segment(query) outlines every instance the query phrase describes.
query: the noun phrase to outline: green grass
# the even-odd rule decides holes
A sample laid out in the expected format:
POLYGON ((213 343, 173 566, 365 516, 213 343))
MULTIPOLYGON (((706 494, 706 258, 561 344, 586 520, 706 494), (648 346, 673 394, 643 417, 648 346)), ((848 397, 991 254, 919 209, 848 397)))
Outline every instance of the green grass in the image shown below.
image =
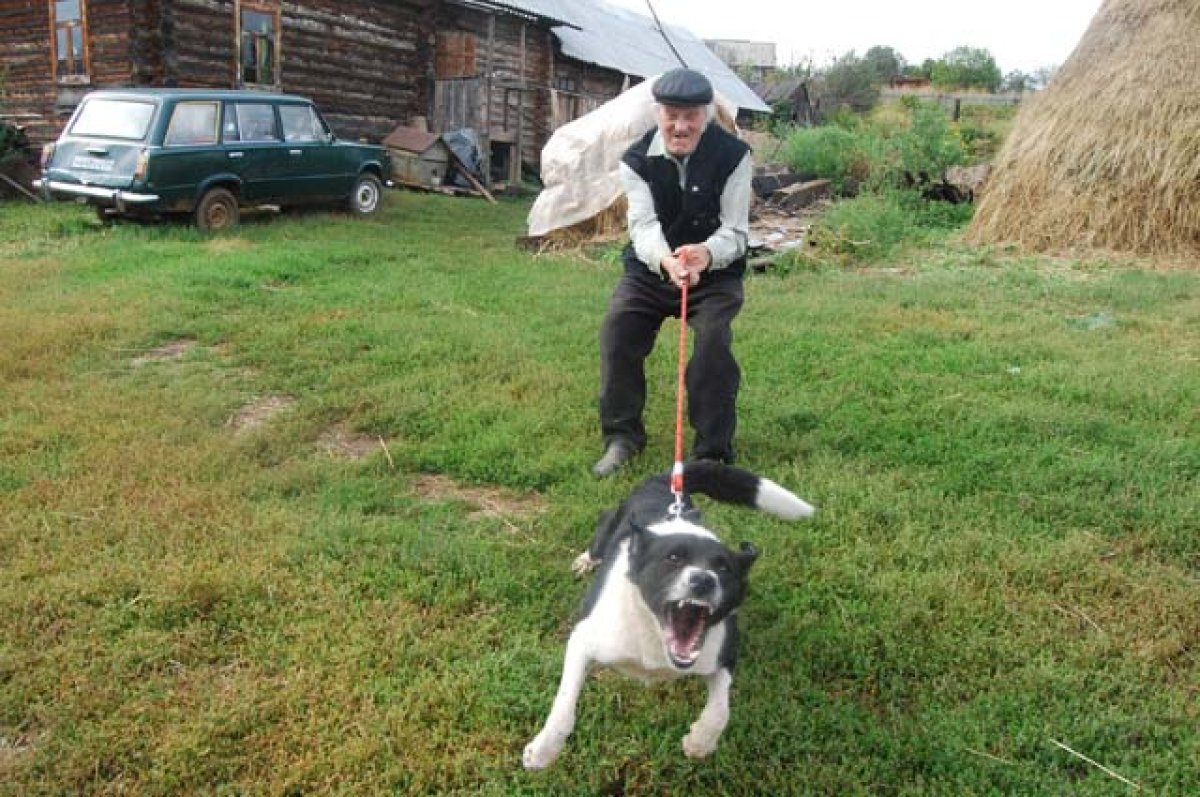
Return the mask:
POLYGON ((728 731, 713 759, 691 763, 678 746, 704 700, 700 683, 647 688, 612 675, 593 678, 582 696, 577 731, 553 771, 527 775, 518 758, 550 707, 569 621, 586 584, 571 579, 568 562, 587 543, 596 515, 671 460, 672 346, 661 345, 650 363, 652 444, 628 475, 595 482, 597 327, 617 270, 575 258, 532 258, 514 249, 528 205, 393 193, 377 220, 318 214, 252 221, 230 235, 209 238, 183 226, 96 226, 79 207, 0 207, 0 795, 485 794, 1127 795, 1132 788, 1054 744, 1059 741, 1158 795, 1191 795, 1200 781, 1200 500, 1200 275, 967 248, 942 235, 879 268, 751 276, 736 331, 743 371, 739 443, 745 465, 788 485, 821 508, 816 521, 794 526, 719 506, 708 514, 730 543, 748 538, 763 549, 743 616, 745 643, 728 731), (332 433, 363 442, 366 456, 343 456, 326 444, 332 433), (281 410, 243 428, 243 410, 270 397, 281 410), (177 357, 156 356, 157 347, 182 342, 177 357))

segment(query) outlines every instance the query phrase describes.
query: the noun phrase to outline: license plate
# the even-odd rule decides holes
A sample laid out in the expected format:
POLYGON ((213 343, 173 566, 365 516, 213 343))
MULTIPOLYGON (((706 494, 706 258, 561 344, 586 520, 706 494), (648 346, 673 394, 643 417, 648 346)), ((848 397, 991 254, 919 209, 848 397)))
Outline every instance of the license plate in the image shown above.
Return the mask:
POLYGON ((94 171, 111 172, 114 167, 113 161, 106 159, 80 155, 75 157, 72 162, 72 167, 75 168, 94 171))

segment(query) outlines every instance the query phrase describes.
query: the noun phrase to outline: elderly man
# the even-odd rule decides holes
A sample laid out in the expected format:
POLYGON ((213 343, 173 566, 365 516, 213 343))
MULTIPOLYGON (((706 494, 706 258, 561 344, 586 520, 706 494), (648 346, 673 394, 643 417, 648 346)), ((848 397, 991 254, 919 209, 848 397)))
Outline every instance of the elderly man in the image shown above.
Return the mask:
POLYGON ((713 123, 713 89, 706 76, 689 69, 676 69, 663 74, 653 86, 657 126, 626 151, 620 168, 627 198, 630 242, 623 252, 624 272, 614 292, 601 331, 601 373, 600 418, 605 451, 592 470, 597 477, 609 476, 627 463, 647 443, 643 417, 646 394, 644 365, 665 317, 680 315, 680 291, 685 279, 689 283, 688 323, 694 333, 694 349, 686 370, 689 421, 694 431, 691 457, 732 462, 740 370, 732 352, 732 322, 742 306, 753 163, 748 145, 713 123))

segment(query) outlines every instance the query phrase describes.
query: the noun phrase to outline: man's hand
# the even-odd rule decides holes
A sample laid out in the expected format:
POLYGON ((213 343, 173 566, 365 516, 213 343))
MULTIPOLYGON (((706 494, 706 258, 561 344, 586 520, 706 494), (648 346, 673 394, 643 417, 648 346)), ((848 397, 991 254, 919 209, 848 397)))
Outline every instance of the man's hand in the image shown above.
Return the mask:
POLYGON ((676 287, 682 288, 684 280, 688 281, 689 286, 693 286, 698 283, 701 273, 711 265, 711 255, 707 248, 700 244, 687 244, 677 248, 672 255, 662 259, 662 270, 676 287))

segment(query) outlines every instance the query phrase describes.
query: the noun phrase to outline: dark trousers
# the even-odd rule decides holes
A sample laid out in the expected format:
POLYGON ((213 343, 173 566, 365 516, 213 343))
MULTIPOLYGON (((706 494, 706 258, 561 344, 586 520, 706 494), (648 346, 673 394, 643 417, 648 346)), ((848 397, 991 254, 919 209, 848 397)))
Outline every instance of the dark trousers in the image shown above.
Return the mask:
MULTIPOLYGON (((606 445, 621 437, 631 442, 640 450, 646 443, 646 433, 642 417, 646 399, 644 363, 653 348, 660 328, 666 317, 679 317, 681 292, 674 285, 648 272, 625 271, 614 291, 601 330, 601 369, 600 422, 606 445)), ((719 271, 705 274, 699 283, 689 289, 688 323, 692 332, 693 350, 686 369, 688 417, 695 434, 691 453, 693 458, 709 457, 732 462, 737 400, 741 372, 732 352, 732 322, 743 304, 742 274, 719 271)))

